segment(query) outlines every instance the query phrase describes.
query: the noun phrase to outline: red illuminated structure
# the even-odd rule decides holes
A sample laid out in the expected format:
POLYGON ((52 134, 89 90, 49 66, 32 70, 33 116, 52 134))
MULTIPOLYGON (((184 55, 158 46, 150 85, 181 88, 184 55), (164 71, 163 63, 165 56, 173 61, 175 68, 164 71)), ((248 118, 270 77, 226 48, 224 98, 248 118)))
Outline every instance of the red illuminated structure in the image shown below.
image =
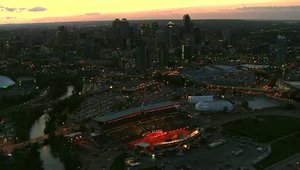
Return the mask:
POLYGON ((182 128, 180 129, 179 129, 168 131, 157 131, 145 134, 144 135, 142 138, 129 142, 128 144, 130 147, 134 147, 140 144, 141 143, 148 144, 151 150, 153 150, 154 147, 161 146, 177 144, 186 140, 191 139, 195 137, 200 135, 200 131, 198 130, 190 130, 182 128))

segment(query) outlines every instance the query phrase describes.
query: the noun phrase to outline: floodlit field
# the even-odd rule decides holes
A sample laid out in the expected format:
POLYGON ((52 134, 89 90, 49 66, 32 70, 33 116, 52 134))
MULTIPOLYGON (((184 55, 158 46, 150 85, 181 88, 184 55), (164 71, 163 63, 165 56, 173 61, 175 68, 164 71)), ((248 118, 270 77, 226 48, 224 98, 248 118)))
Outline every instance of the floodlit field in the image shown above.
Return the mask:
POLYGON ((185 138, 189 135, 191 131, 190 130, 182 129, 176 129, 178 130, 166 131, 167 132, 161 131, 157 131, 146 134, 140 139, 135 140, 129 143, 129 146, 133 146, 141 142, 145 142, 151 145, 152 146, 165 142, 169 142, 174 141, 185 138))

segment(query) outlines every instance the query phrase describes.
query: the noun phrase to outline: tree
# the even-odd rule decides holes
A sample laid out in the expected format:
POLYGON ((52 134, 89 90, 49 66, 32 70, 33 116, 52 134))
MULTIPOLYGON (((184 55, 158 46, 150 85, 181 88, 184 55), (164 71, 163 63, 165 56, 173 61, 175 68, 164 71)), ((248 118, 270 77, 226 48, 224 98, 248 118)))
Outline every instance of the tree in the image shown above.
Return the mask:
POLYGON ((241 106, 247 110, 249 110, 249 108, 250 110, 248 101, 243 101, 241 104, 241 106))

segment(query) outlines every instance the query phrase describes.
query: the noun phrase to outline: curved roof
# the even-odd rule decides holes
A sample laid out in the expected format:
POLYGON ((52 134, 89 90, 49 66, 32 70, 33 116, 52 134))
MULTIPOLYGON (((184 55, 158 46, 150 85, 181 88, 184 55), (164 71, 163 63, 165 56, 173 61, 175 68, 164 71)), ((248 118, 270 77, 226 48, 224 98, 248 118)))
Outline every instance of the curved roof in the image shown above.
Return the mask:
POLYGON ((229 112, 233 110, 233 104, 231 104, 231 103, 227 101, 222 100, 220 101, 203 102, 199 101, 201 102, 199 102, 195 105, 195 109, 198 111, 210 111, 215 112, 220 111, 224 111, 225 108, 227 112, 229 112))
POLYGON ((143 106, 138 107, 125 110, 117 112, 110 113, 99 115, 93 119, 95 120, 93 121, 100 122, 109 122, 116 121, 122 119, 127 118, 131 116, 139 115, 143 113, 151 112, 164 109, 172 108, 177 106, 175 102, 169 101, 165 101, 167 102, 163 102, 149 105, 143 106))
POLYGON ((11 79, 8 77, 1 75, 0 76, 0 90, 2 88, 6 88, 15 84, 15 82, 11 79))

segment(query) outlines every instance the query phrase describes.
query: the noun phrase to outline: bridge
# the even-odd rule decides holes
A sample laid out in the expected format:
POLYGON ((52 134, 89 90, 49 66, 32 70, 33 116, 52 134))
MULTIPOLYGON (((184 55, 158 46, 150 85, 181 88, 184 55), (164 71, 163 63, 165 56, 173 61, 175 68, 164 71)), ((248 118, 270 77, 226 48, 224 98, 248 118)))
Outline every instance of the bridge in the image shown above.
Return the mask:
MULTIPOLYGON (((13 153, 16 149, 19 149, 27 146, 31 144, 43 142, 50 137, 48 134, 46 134, 26 141, 18 143, 10 144, 5 144, 1 146, 0 147, 0 151, 6 155, 13 153)), ((70 130, 73 128, 61 128, 63 129, 56 130, 54 134, 55 136, 64 135, 64 136, 70 134, 70 130)))

